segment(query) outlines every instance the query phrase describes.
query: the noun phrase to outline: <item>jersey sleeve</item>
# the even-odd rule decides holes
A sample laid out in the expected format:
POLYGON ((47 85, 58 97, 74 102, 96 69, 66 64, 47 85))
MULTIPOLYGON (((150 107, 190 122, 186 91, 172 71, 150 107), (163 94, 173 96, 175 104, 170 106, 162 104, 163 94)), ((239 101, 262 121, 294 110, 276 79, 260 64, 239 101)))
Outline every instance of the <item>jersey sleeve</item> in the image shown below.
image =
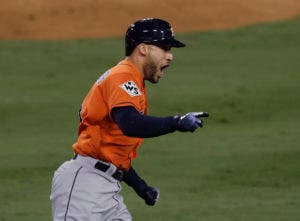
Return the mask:
POLYGON ((107 97, 107 101, 109 112, 110 114, 112 109, 116 107, 133 106, 137 111, 142 112, 143 107, 142 102, 143 104, 144 97, 143 93, 136 79, 135 79, 129 74, 123 73, 119 73, 115 75, 113 75, 107 79, 106 84, 107 97))

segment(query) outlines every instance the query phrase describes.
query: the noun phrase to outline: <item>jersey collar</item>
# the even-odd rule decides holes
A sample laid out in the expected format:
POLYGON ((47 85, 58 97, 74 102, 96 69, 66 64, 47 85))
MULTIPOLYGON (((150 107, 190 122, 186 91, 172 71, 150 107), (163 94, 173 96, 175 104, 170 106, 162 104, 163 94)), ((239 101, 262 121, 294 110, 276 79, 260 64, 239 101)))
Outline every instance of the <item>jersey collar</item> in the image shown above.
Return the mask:
POLYGON ((138 79, 140 83, 144 86, 145 85, 142 73, 138 70, 138 68, 130 61, 125 59, 123 60, 118 64, 126 65, 131 66, 129 67, 133 70, 132 72, 138 79))

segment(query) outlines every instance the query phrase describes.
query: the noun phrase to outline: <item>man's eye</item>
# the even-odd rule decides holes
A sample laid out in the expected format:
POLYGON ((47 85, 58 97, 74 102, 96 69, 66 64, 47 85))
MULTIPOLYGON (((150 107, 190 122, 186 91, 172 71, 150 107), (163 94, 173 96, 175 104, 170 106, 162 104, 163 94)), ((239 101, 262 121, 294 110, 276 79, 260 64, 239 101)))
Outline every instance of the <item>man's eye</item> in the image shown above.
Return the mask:
POLYGON ((171 46, 161 46, 159 47, 165 51, 170 51, 171 50, 171 46))

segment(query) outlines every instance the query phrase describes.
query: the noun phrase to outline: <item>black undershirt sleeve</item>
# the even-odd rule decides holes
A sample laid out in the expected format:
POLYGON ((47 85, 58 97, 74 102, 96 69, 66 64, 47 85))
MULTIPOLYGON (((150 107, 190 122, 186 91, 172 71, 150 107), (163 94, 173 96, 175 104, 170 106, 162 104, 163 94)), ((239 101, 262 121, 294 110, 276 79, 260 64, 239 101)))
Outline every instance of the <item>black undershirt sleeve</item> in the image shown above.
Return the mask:
POLYGON ((135 108, 131 106, 126 106, 128 107, 123 107, 113 108, 111 113, 114 120, 122 131, 126 136, 143 138, 147 138, 154 137, 174 132, 178 126, 178 118, 174 117, 156 117, 143 115, 138 112, 135 108))

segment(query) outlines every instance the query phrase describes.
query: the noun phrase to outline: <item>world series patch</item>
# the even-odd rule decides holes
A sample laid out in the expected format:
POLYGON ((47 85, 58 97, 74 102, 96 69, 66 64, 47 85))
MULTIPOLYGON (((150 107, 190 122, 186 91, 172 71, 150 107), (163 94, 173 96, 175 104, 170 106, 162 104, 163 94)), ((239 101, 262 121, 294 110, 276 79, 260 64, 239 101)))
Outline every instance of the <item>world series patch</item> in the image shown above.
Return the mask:
POLYGON ((127 81, 129 82, 125 82, 125 83, 120 85, 120 87, 132 97, 141 95, 141 93, 139 89, 136 84, 132 81, 127 81))

